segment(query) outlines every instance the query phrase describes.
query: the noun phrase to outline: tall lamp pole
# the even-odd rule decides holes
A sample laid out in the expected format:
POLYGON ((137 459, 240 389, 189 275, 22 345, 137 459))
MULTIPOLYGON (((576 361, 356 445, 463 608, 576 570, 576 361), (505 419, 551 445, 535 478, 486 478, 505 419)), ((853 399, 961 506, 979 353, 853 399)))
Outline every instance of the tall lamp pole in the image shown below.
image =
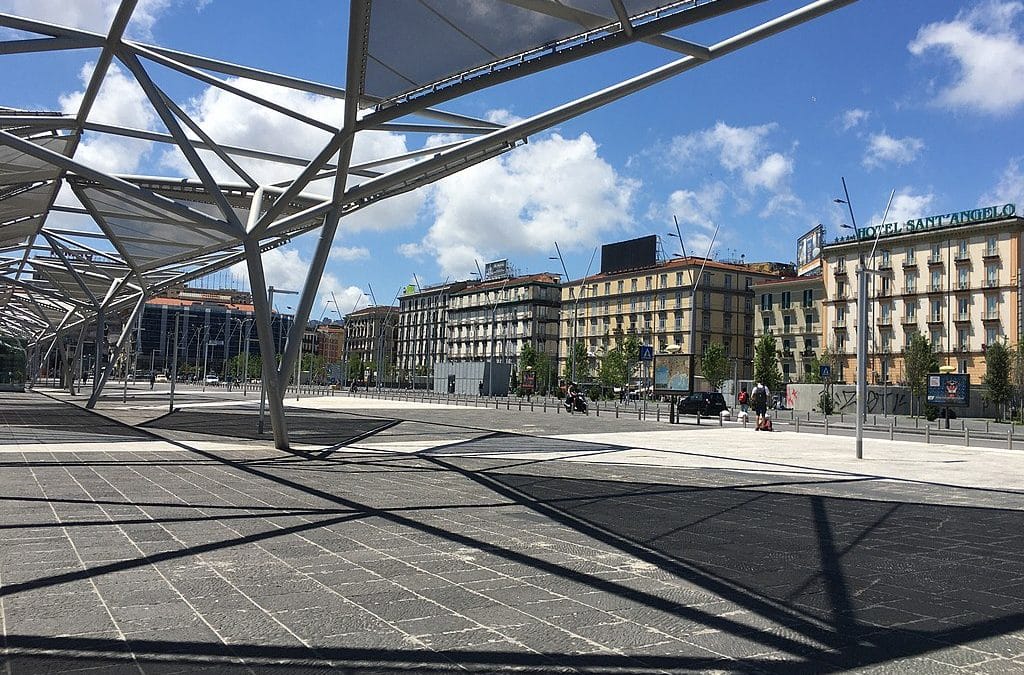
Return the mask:
MULTIPOLYGON (((574 294, 573 289, 570 285, 570 294, 573 299, 573 315, 571 338, 569 349, 569 354, 567 360, 570 382, 574 380, 576 375, 575 360, 575 348, 577 335, 578 313, 578 308, 579 302, 585 289, 584 283, 590 271, 597 252, 597 247, 595 247, 585 273, 583 277, 580 281, 580 289, 574 294)), ((557 241, 554 242, 557 256, 548 258, 552 260, 557 259, 561 264, 565 278, 566 283, 569 283, 569 276, 561 253, 557 241)))
MULTIPOLYGON (((870 254, 865 258, 862 249, 859 256, 859 263, 857 271, 858 292, 857 299, 857 367, 856 402, 856 432, 855 451, 857 459, 863 459, 863 443, 864 423, 866 416, 868 329, 868 286, 867 281, 869 273, 877 274, 877 270, 868 270, 867 260, 873 258, 881 230, 881 226, 885 223, 895 192, 895 188, 891 194, 880 224, 875 228, 875 235, 870 254)), ((854 230, 856 237, 860 234, 856 227, 855 217, 844 176, 842 180, 845 199, 835 199, 835 203, 843 203, 847 205, 852 225, 844 227, 854 230)))

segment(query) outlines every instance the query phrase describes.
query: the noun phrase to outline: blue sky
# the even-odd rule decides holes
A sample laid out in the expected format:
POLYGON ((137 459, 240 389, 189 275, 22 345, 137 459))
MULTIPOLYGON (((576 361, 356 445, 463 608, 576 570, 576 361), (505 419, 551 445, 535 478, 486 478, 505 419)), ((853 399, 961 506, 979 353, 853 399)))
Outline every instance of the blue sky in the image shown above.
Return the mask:
MULTIPOLYGON (((845 206, 834 203, 845 175, 859 226, 879 220, 891 190, 897 190, 890 221, 1009 202, 1024 204, 1024 3, 1014 0, 863 0, 532 138, 525 147, 390 203, 372 207, 341 226, 321 292, 335 291, 345 313, 372 284, 378 302, 385 303, 415 275, 422 284, 469 276, 476 260, 507 258, 522 272, 560 271, 559 262, 550 260, 557 239, 571 277, 582 276, 595 245, 652 233, 664 235, 678 216, 689 253, 704 254, 715 225, 721 226, 714 250, 720 257, 793 261, 796 237, 819 222, 825 224, 830 240, 849 219, 845 206)), ((131 29, 134 38, 341 86, 344 80, 345 3, 303 1, 282 8, 282 3, 209 1, 143 0, 131 29)), ((500 121, 526 117, 675 59, 675 54, 639 44, 454 102, 444 108, 500 121)), ((311 133, 292 134, 281 121, 252 118, 225 98, 158 69, 153 73, 172 94, 190 99, 188 108, 218 140, 244 145, 272 139, 277 150, 311 154, 322 139, 311 133)), ((73 107, 90 54, 71 53, 6 58, 0 105, 49 109, 73 107)), ((86 142, 79 157, 118 172, 173 175, 190 173, 178 158, 143 142, 116 149, 86 142)), ((0 0, 0 10, 101 30, 115 3, 108 1, 0 0)), ((679 37, 710 44, 804 3, 774 0, 679 33, 679 37)), ((126 77, 112 80, 97 111, 124 125, 160 128, 126 77)), ((268 277, 279 286, 298 286, 314 240, 307 236, 268 259, 268 277)), ((440 139, 382 134, 367 143, 377 149, 417 148, 440 139)), ((301 109, 336 115, 336 103, 303 96, 289 101, 301 109)))

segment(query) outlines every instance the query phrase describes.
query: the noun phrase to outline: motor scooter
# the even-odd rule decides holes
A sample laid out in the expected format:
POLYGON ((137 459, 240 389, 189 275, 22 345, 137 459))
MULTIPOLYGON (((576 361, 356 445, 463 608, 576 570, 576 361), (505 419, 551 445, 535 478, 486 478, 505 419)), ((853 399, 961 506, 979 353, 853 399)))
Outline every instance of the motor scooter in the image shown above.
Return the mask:
POLYGON ((581 412, 588 415, 588 405, 585 396, 582 394, 572 394, 566 396, 563 404, 567 412, 571 413, 576 412, 581 412))

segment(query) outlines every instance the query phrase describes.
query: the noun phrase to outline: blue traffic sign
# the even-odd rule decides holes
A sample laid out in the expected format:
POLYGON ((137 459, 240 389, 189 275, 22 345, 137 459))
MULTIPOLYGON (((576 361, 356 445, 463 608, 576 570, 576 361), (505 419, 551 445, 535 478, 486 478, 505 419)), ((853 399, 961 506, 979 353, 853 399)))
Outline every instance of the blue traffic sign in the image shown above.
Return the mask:
POLYGON ((819 370, 819 375, 822 380, 826 380, 830 379, 831 375, 831 365, 820 365, 819 370))
POLYGON ((654 355, 653 346, 649 345, 641 345, 639 349, 639 354, 640 360, 645 361, 653 361, 654 355))

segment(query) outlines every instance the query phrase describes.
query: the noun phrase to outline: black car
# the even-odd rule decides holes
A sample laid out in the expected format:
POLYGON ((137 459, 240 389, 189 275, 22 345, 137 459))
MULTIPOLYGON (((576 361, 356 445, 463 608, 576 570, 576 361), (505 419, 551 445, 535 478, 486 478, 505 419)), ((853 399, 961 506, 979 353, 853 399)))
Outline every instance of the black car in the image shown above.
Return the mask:
POLYGON ((723 395, 717 392, 696 392, 682 398, 677 405, 677 411, 681 414, 699 414, 703 416, 716 416, 728 408, 723 395))

